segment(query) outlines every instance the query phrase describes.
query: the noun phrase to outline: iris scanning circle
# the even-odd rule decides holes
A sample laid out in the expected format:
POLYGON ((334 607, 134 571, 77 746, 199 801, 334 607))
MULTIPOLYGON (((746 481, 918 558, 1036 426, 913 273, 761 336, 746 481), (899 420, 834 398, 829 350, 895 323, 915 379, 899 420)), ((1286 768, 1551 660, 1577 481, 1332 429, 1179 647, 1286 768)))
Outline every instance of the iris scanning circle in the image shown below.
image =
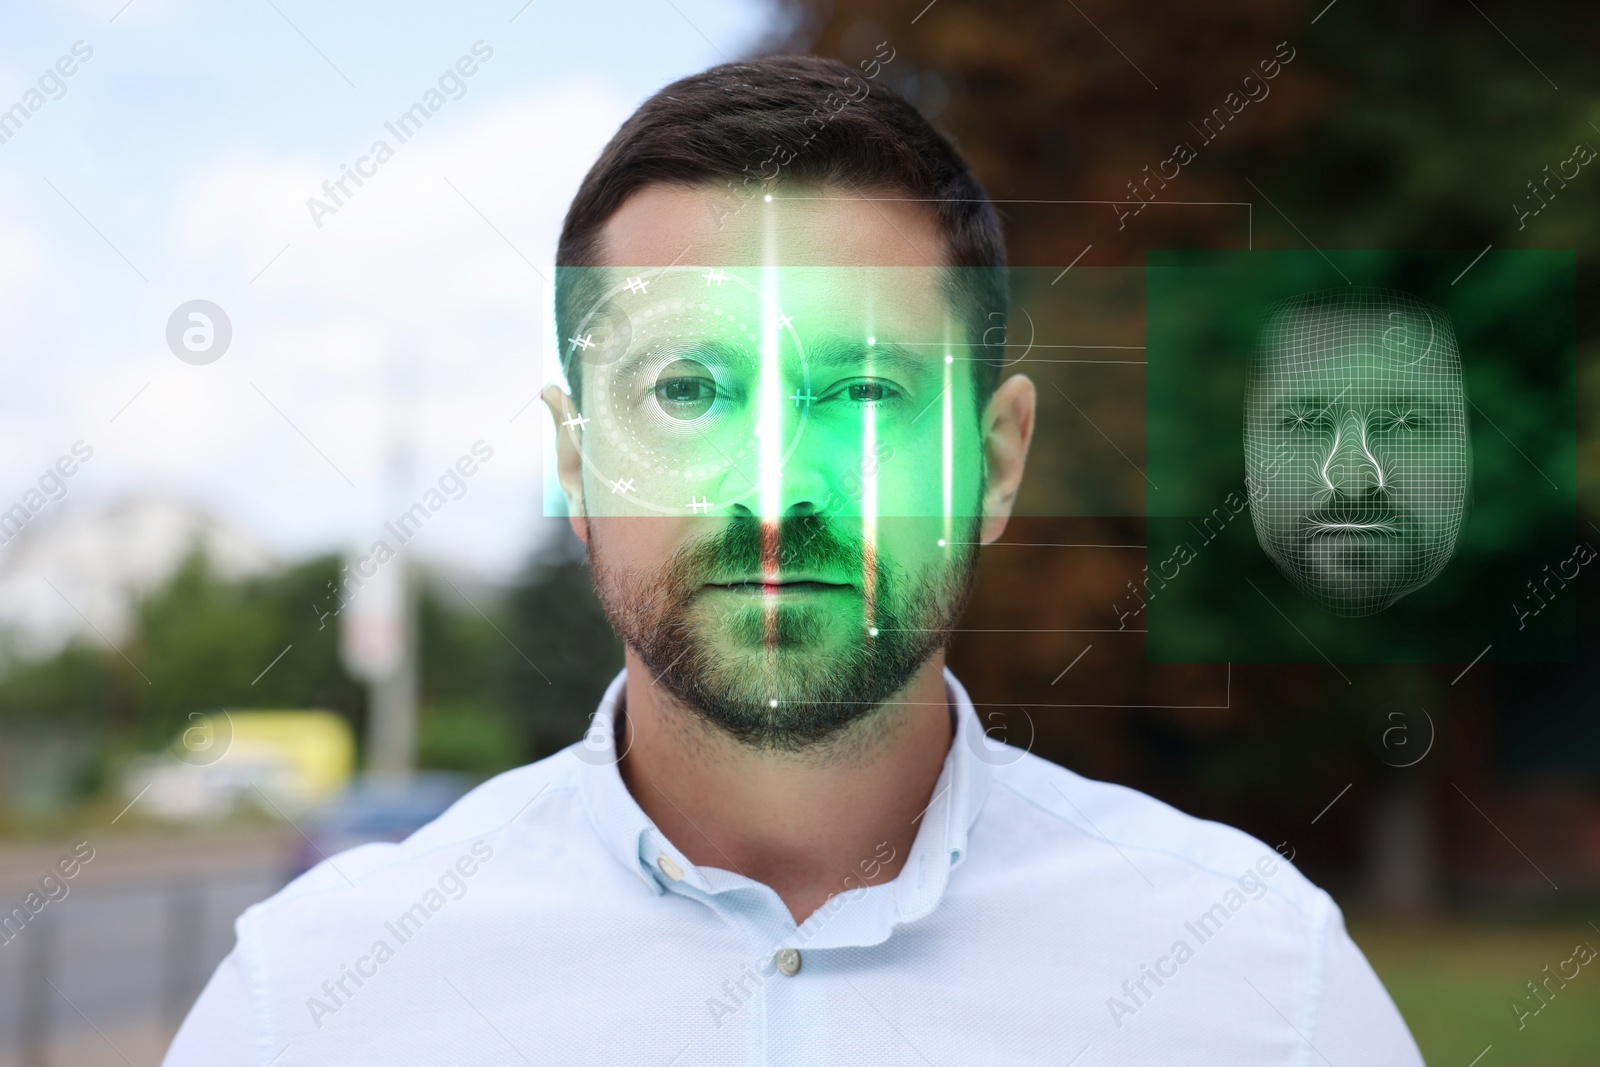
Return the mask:
MULTIPOLYGON (((578 437, 585 469, 628 500, 627 508, 663 514, 683 514, 687 508, 721 508, 759 493, 759 479, 723 477, 759 449, 759 376, 764 331, 755 310, 764 306, 761 291, 738 277, 724 275, 708 293, 674 297, 647 295, 637 278, 611 288, 593 304, 568 342, 583 353, 585 431, 578 437), (730 494, 724 499, 705 501, 707 490, 730 494)), ((777 315, 779 339, 787 362, 798 360, 799 396, 811 394, 803 344, 790 316, 777 315)), ((784 412, 784 426, 793 425, 777 465, 782 468, 802 439, 810 415, 808 405, 795 403, 796 413, 784 412)), ((680 273, 667 269, 648 279, 652 285, 680 273)), ((681 268, 682 275, 704 278, 701 268, 681 268)))

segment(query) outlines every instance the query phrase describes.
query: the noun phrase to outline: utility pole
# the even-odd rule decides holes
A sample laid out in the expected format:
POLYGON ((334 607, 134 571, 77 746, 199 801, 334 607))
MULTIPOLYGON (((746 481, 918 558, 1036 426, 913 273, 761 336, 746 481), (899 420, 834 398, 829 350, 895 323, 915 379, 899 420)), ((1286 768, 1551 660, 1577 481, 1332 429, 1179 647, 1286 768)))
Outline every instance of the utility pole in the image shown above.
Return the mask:
POLYGON ((419 687, 418 652, 418 601, 416 576, 405 546, 391 538, 385 523, 408 509, 415 465, 410 429, 415 425, 414 361, 409 350, 389 363, 387 398, 388 443, 384 495, 385 516, 370 525, 377 535, 372 543, 356 550, 346 564, 345 605, 341 612, 341 650, 347 669, 368 683, 367 761, 369 770, 402 774, 414 768, 419 687))
MULTIPOLYGON (((353 642, 365 642, 367 657, 358 670, 369 684, 367 745, 369 770, 400 773, 411 770, 414 764, 418 696, 416 598, 409 560, 402 554, 380 566, 352 603, 347 632, 366 630, 364 634, 352 632, 353 642), (356 610, 367 600, 371 601, 369 610, 356 610)), ((347 665, 355 657, 346 654, 347 665)))

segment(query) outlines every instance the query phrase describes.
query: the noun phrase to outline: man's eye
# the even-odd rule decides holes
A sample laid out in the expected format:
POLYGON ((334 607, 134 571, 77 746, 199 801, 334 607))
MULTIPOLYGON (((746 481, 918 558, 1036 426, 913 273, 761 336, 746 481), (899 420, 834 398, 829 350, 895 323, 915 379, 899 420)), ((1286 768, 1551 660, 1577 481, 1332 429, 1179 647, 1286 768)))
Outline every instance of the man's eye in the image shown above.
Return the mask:
POLYGON ((660 377, 655 384, 652 391, 662 412, 672 418, 686 421, 699 419, 710 411, 717 399, 717 387, 714 379, 701 376, 660 377))
POLYGON ((902 395, 900 391, 890 384, 880 381, 862 381, 849 383, 841 392, 844 398, 856 403, 872 406, 898 399, 902 395))
POLYGON ((1309 431, 1317 428, 1323 419, 1315 412, 1290 412, 1282 417, 1279 424, 1281 429, 1291 431, 1309 431))
POLYGON ((1427 422, 1422 416, 1412 411, 1383 411, 1375 414, 1372 423, 1375 429, 1382 431, 1407 430, 1415 431, 1426 428, 1427 422))
POLYGON ((659 399, 670 402, 693 404, 707 402, 715 397, 715 383, 707 379, 695 377, 665 379, 656 383, 655 392, 659 399))
POLYGON ((718 386, 715 378, 705 364, 691 357, 683 357, 672 361, 658 371, 650 390, 661 410, 671 417, 682 420, 696 419, 709 411, 718 398, 718 386))

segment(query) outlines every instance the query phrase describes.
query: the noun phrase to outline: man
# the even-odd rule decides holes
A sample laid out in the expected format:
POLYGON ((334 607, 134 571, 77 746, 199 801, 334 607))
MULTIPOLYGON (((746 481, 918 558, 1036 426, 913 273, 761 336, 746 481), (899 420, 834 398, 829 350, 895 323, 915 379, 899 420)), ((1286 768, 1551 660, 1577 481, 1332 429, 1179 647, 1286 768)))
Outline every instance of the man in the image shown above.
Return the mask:
POLYGON ((332 858, 238 920, 239 939, 180 1030, 167 1064, 530 1063, 549 1064, 1306 1063, 1313 1047, 1337 1063, 1420 1065, 1410 1034, 1325 895, 1256 839, 987 740, 970 698, 942 661, 971 583, 976 545, 1001 536, 1021 480, 1034 420, 1034 385, 981 356, 1005 263, 996 213, 956 152, 903 100, 836 63, 792 55, 718 67, 664 88, 625 123, 579 189, 558 248, 557 315, 570 395, 550 387, 561 484, 607 613, 627 649, 584 742, 485 783, 403 844, 366 845, 332 858))
POLYGON ((1436 578, 1454 553, 1470 491, 1471 455, 1459 353, 1449 319, 1442 310, 1405 292, 1344 287, 1280 300, 1266 314, 1252 361, 1245 407, 1245 451, 1252 517, 1261 546, 1288 580, 1329 613, 1352 618, 1379 613, 1436 578))

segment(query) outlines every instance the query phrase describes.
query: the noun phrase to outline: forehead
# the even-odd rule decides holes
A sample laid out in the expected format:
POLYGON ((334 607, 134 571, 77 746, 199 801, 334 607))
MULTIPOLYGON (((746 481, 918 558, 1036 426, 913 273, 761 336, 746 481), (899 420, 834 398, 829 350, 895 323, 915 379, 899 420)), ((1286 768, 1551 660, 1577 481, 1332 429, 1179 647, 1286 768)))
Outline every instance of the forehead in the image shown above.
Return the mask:
POLYGON ((941 336, 941 303, 946 271, 942 268, 829 266, 706 267, 677 265, 672 267, 622 266, 559 269, 573 279, 574 288, 590 293, 589 299, 627 312, 635 334, 699 324, 712 329, 736 328, 760 335, 764 324, 776 322, 781 333, 898 333, 897 341, 934 341, 941 336), (928 336, 911 338, 906 331, 928 336))
POLYGON ((936 267, 949 262, 931 205, 917 201, 890 199, 894 193, 872 192, 864 195, 829 185, 774 186, 769 199, 724 186, 651 183, 633 192, 601 227, 602 261, 607 264, 667 266, 671 264, 936 267))
POLYGON ((674 344, 716 339, 697 358, 718 360, 726 368, 755 364, 769 343, 782 355, 786 374, 798 353, 806 371, 864 363, 886 372, 892 365, 920 377, 946 360, 946 341, 953 342, 953 366, 966 367, 971 353, 947 297, 947 254, 930 204, 891 198, 897 195, 810 184, 772 187, 770 200, 723 186, 652 183, 633 192, 602 227, 599 267, 557 269, 592 276, 579 334, 592 322, 627 321, 628 340, 609 349, 620 357, 585 355, 586 374, 625 375, 674 344), (628 288, 632 278, 648 284, 647 296, 628 288))
POLYGON ((1301 383, 1348 385, 1355 389, 1396 384, 1442 387, 1460 384, 1459 355, 1448 319, 1423 309, 1379 306, 1374 307, 1294 309, 1271 315, 1261 330, 1253 360, 1252 383, 1257 386, 1290 386, 1301 383))

